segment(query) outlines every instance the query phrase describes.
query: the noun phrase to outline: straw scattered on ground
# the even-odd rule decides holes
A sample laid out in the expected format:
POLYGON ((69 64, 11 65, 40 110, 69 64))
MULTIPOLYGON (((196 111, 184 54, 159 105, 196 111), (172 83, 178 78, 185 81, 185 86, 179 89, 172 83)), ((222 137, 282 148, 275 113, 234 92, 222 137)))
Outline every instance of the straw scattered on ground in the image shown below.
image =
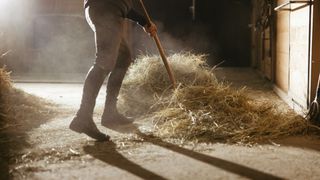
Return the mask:
POLYGON ((8 92, 11 88, 10 78, 9 73, 4 70, 4 68, 0 68, 0 103, 0 118, 2 121, 5 117, 6 113, 6 105, 8 100, 6 96, 5 97, 6 92, 8 92))
POLYGON ((234 143, 252 143, 295 135, 305 134, 316 128, 303 118, 292 111, 284 111, 276 108, 272 103, 267 101, 259 102, 249 98, 246 94, 245 88, 239 89, 233 89, 227 82, 218 82, 213 73, 214 69, 209 68, 206 62, 206 56, 202 55, 196 55, 189 53, 181 53, 172 55, 168 58, 180 87, 173 91, 170 88, 170 81, 161 60, 158 56, 142 56, 137 59, 135 64, 132 65, 124 82, 120 97, 121 107, 122 111, 128 115, 138 118, 145 118, 152 119, 155 128, 153 134, 162 138, 174 138, 185 140, 203 142, 209 142, 222 141, 234 143))
POLYGON ((32 124, 42 120, 46 120, 52 117, 55 113, 54 104, 50 103, 43 99, 26 93, 20 90, 13 87, 11 82, 10 75, 4 68, 0 68, 0 98, 1 102, 0 107, 0 130, 6 129, 12 126, 18 126, 21 124, 29 126, 32 126, 32 124))

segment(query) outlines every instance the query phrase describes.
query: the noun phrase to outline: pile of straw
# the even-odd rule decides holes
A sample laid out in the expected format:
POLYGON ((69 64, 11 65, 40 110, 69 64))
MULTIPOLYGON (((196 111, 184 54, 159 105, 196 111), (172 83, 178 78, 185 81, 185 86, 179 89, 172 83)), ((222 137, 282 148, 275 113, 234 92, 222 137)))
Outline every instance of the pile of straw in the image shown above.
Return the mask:
POLYGON ((159 57, 155 56, 140 56, 129 70, 127 77, 124 82, 120 97, 122 111, 129 115, 133 115, 137 118, 145 118, 152 119, 155 128, 153 133, 162 138, 177 138, 183 140, 188 140, 202 142, 210 142, 221 141, 235 143, 253 143, 292 135, 305 134, 311 125, 305 120, 292 111, 284 112, 277 109, 269 102, 257 102, 247 96, 245 89, 236 90, 230 87, 230 85, 224 82, 218 82, 211 69, 207 66, 205 56, 187 53, 173 54, 168 58, 180 87, 173 91, 170 88, 170 81, 159 57))
MULTIPOLYGON (((7 110, 6 105, 8 102, 8 96, 6 96, 7 92, 12 88, 11 83, 10 76, 8 72, 3 68, 0 68, 0 103, 0 118, 1 120, 5 119, 6 113, 7 115, 7 110)), ((0 122, 0 126, 1 124, 3 122, 0 122)))
POLYGON ((43 120, 47 119, 51 117, 55 114, 55 110, 53 108, 52 110, 53 104, 46 101, 40 98, 26 93, 20 90, 13 87, 11 83, 10 74, 4 68, 0 68, 0 101, 1 99, 0 108, 0 130, 3 129, 21 124, 31 125, 38 120, 43 120))
MULTIPOLYGON (((158 107, 153 107, 159 98, 170 98, 172 91, 170 88, 171 84, 160 57, 156 56, 140 56, 130 68, 122 86, 120 94, 121 95, 120 102, 122 111, 126 113, 127 115, 137 117, 159 110, 158 107)), ((173 69, 175 75, 179 83, 185 86, 189 86, 214 83, 218 83, 213 73, 209 70, 205 60, 206 55, 196 55, 189 53, 181 53, 179 54, 174 54, 168 58, 173 69)))

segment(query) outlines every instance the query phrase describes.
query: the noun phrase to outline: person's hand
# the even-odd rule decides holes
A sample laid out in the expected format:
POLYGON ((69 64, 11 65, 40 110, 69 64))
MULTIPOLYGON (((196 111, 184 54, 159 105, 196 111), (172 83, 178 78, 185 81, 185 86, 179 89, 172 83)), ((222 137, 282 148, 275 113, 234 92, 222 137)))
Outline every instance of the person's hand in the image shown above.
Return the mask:
POLYGON ((154 37, 155 36, 157 32, 157 28, 155 24, 152 22, 151 23, 144 26, 144 29, 146 33, 147 33, 152 37, 154 37))

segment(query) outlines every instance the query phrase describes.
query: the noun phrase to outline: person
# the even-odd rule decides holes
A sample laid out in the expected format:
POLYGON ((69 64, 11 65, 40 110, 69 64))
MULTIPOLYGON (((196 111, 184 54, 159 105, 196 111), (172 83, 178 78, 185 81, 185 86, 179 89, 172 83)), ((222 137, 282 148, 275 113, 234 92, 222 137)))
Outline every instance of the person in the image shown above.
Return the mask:
POLYGON ((96 57, 94 64, 90 69, 85 79, 80 107, 69 126, 70 129, 76 132, 85 134, 94 139, 101 141, 107 141, 111 138, 109 136, 99 131, 93 120, 93 114, 96 98, 103 83, 106 77, 108 77, 107 88, 107 92, 104 110, 101 120, 101 124, 106 127, 114 125, 132 124, 132 120, 127 118, 118 112, 117 107, 117 99, 123 79, 132 60, 128 43, 124 36, 124 27, 125 19, 130 19, 138 23, 150 36, 154 36, 157 30, 156 25, 152 22, 148 24, 146 18, 136 10, 134 5, 138 3, 134 0, 84 0, 85 13, 86 19, 91 28, 94 32, 95 37, 96 57))

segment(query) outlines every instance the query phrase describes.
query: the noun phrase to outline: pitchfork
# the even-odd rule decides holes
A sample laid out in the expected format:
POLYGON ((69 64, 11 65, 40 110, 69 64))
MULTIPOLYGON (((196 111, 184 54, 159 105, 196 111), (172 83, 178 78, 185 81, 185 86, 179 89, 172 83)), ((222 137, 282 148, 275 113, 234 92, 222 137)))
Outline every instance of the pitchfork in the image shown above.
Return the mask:
MULTIPOLYGON (((170 66, 168 62, 163 48, 159 38, 157 34, 157 32, 153 37, 154 40, 156 44, 161 57, 166 69, 168 73, 169 77, 174 89, 176 88, 176 81, 174 75, 170 66)), ((147 19, 147 24, 150 25, 151 25, 151 21, 152 22, 150 17, 143 2, 143 0, 140 0, 141 5, 143 9, 145 15, 147 19)))

